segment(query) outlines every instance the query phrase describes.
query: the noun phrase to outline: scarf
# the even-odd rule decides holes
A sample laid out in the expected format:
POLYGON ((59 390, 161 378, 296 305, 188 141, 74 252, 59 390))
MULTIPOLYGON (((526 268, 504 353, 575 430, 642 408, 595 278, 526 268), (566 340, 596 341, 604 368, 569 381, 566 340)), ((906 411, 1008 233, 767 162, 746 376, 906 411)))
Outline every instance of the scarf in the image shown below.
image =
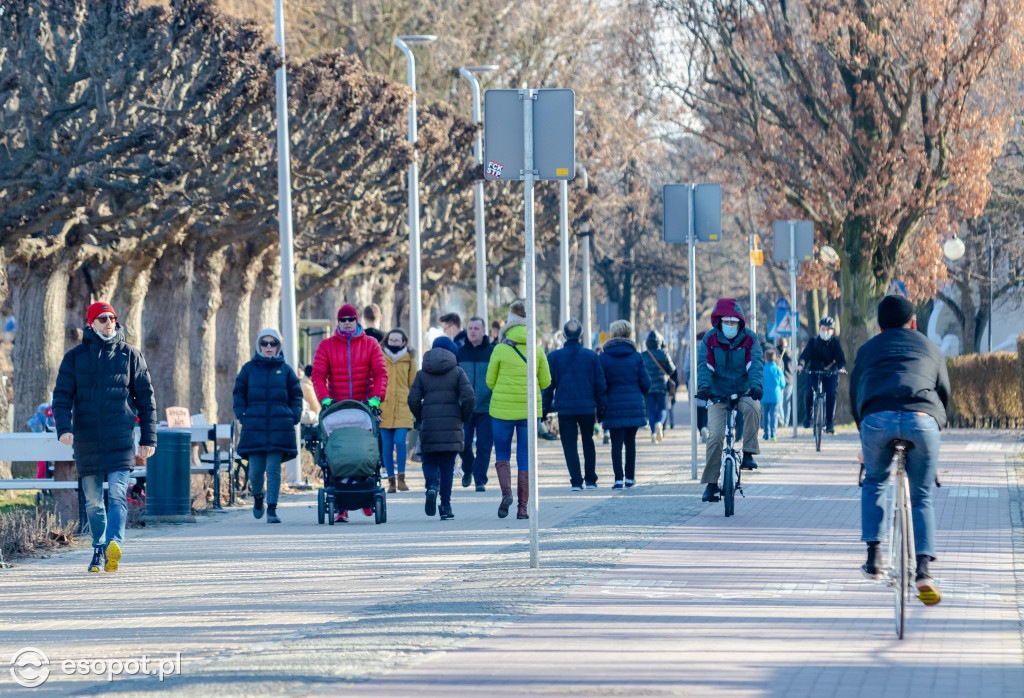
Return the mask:
POLYGON ((385 345, 383 347, 384 352, 391 358, 393 362, 397 363, 400 359, 408 353, 408 347, 404 346, 397 352, 392 352, 389 346, 385 345))

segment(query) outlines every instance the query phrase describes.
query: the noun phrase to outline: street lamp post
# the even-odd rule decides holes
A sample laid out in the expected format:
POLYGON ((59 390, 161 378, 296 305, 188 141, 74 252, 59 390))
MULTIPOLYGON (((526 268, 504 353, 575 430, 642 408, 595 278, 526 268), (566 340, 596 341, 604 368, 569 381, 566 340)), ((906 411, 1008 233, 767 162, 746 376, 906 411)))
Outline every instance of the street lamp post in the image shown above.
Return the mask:
POLYGON ((985 220, 987 224, 989 261, 988 278, 988 353, 992 353, 993 341, 993 295, 994 269, 993 254, 992 231, 990 222, 986 216, 985 220))
MULTIPOLYGON (((284 353, 289 365, 298 367, 298 329, 296 317, 296 298, 294 280, 294 255, 290 169, 290 146, 287 104, 287 87, 284 22, 283 15, 283 0, 275 0, 275 36, 279 49, 281 64, 276 73, 276 107, 277 129, 279 226, 279 237, 281 276, 281 327, 284 353)), ((301 469, 298 458, 285 462, 287 484, 291 486, 301 485, 301 469)), ((296 424, 296 436, 300 429, 296 424)))
MULTIPOLYGON (((485 321, 485 329, 489 326, 488 319, 485 230, 484 201, 483 181, 478 176, 474 185, 475 232, 476 240, 476 276, 477 298, 477 315, 485 321)), ((478 168, 483 162, 483 134, 479 126, 481 122, 480 85, 477 75, 498 70, 498 65, 465 66, 459 69, 460 74, 469 81, 472 87, 473 121, 477 128, 474 146, 474 159, 478 168)))
MULTIPOLYGON (((582 304, 582 321, 584 337, 583 347, 592 349, 591 305, 592 301, 591 290, 591 245, 592 231, 589 222, 584 222, 580 228, 579 236, 582 244, 582 286, 581 290, 582 304)), ((581 179, 580 183, 585 191, 589 189, 589 180, 587 171, 582 163, 576 161, 576 170, 581 179)), ((567 284, 567 275, 563 280, 563 285, 567 284)), ((566 297, 566 304, 568 304, 568 297, 566 297)))
MULTIPOLYGON (((421 366, 422 354, 420 347, 423 337, 422 324, 422 306, 419 213, 419 176, 418 159, 414 151, 408 173, 408 220, 410 244, 409 269, 410 295, 410 339, 416 355, 417 364, 421 366)), ((414 148, 417 141, 416 96, 416 77, 415 58, 411 47, 427 45, 435 41, 437 37, 432 35, 401 35, 394 38, 393 43, 405 54, 407 65, 407 83, 413 93, 409 108, 408 125, 408 141, 414 148)))

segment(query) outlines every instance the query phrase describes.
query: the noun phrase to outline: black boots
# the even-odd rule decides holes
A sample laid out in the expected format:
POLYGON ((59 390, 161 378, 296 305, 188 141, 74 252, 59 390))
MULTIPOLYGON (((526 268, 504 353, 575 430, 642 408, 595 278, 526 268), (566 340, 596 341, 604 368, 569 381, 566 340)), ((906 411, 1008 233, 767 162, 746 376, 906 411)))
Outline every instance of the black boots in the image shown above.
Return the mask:
POLYGON ((257 520, 263 517, 264 510, 263 509, 263 496, 254 496, 253 511, 253 515, 257 520))
POLYGON ((702 496, 702 502, 718 502, 720 499, 720 488, 717 483, 708 483, 702 496))
POLYGON ((861 570, 864 576, 869 579, 878 579, 881 575, 881 555, 879 549, 879 542, 867 542, 867 559, 864 565, 861 566, 861 570))
POLYGON ((272 524, 281 522, 280 518, 276 515, 276 504, 267 504, 267 522, 272 524))

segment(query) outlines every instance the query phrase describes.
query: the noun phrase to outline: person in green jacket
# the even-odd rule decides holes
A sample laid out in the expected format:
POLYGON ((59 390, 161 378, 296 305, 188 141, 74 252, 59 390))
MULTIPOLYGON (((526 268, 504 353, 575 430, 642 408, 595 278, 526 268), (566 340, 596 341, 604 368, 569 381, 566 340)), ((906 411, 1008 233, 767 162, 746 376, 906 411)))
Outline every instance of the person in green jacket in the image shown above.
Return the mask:
MULTIPOLYGON (((529 494, 528 479, 528 444, 527 359, 525 354, 527 337, 525 301, 518 300, 513 302, 505 325, 500 331, 488 365, 486 382, 492 391, 489 408, 491 417, 496 461, 495 466, 502 497, 498 512, 499 518, 507 517, 512 501, 510 468, 512 436, 514 432, 517 442, 516 457, 518 473, 517 487, 518 501, 517 519, 528 519, 527 508, 529 494)), ((537 396, 536 414, 542 413, 541 390, 551 384, 550 370, 542 347, 538 341, 536 348, 537 396)))

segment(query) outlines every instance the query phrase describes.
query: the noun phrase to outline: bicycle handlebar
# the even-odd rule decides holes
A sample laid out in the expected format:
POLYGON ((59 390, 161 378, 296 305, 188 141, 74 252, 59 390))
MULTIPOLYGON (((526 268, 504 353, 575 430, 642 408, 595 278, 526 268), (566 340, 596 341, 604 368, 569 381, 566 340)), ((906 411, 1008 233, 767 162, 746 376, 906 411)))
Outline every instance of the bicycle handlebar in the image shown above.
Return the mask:
POLYGON ((805 369, 804 373, 811 375, 836 376, 839 375, 843 372, 841 369, 833 369, 817 370, 805 369))
POLYGON ((729 396, 712 396, 709 402, 716 404, 723 402, 728 401, 738 400, 739 398, 751 396, 749 390, 742 393, 737 394, 733 394, 729 396))

